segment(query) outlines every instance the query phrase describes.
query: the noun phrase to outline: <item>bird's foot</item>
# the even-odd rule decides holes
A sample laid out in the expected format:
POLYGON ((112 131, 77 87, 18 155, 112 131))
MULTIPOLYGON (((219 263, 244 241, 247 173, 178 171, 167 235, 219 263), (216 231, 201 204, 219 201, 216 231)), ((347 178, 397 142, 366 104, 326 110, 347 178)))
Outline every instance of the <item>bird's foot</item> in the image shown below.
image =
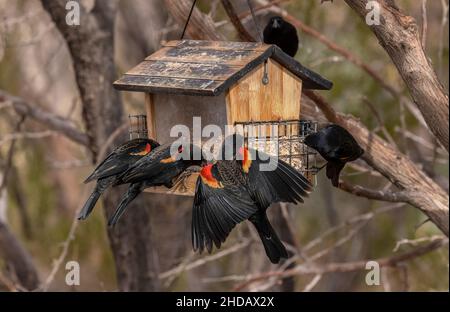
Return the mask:
POLYGON ((326 168, 327 163, 324 164, 324 165, 320 167, 314 166, 312 168, 315 172, 316 174, 320 172, 325 166, 326 168))
POLYGON ((200 167, 194 166, 188 168, 179 175, 177 179, 176 184, 179 185, 180 190, 183 192, 188 192, 186 191, 190 188, 189 187, 187 182, 189 177, 190 176, 195 173, 198 173, 201 169, 200 167))

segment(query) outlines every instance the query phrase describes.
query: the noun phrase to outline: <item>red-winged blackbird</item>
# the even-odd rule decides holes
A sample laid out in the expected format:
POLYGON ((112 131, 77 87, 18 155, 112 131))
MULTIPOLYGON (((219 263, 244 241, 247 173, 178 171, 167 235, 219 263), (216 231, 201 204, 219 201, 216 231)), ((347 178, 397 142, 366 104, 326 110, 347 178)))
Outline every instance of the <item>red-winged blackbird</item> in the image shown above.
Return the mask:
POLYGON ((173 180, 189 167, 196 165, 201 166, 201 160, 193 160, 193 150, 196 146, 190 145, 190 152, 189 159, 182 159, 180 157, 184 150, 183 145, 179 145, 175 154, 171 155, 171 148, 172 144, 169 143, 155 148, 152 153, 147 155, 136 162, 122 175, 116 185, 121 184, 130 183, 128 190, 124 195, 116 210, 108 223, 109 226, 115 225, 124 212, 128 204, 133 200, 146 188, 154 186, 165 186, 170 189, 173 185, 173 180))
POLYGON ((344 128, 338 125, 332 124, 315 133, 310 134, 305 138, 304 143, 308 146, 314 149, 327 161, 326 168, 326 175, 332 182, 333 186, 338 187, 339 183, 339 174, 347 162, 353 161, 360 157, 365 152, 358 144, 351 134, 344 128))
POLYGON ((86 202, 78 216, 79 221, 87 218, 92 211, 101 194, 110 186, 117 183, 120 179, 120 176, 135 162, 151 152, 155 148, 159 146, 159 143, 153 140, 140 138, 128 141, 117 147, 99 164, 88 178, 83 183, 87 183, 97 179, 96 187, 86 202))
POLYGON ((270 19, 263 32, 264 39, 264 43, 277 45, 284 52, 293 58, 296 54, 298 49, 299 41, 296 28, 291 24, 279 16, 275 16, 270 19))
POLYGON ((260 171, 260 164, 269 163, 268 155, 245 148, 241 148, 239 152, 243 160, 223 160, 203 166, 197 181, 193 207, 192 224, 192 242, 194 251, 198 250, 202 252, 205 248, 211 253, 213 245, 219 248, 236 224, 248 219, 255 227, 260 237, 267 255, 272 263, 278 263, 280 259, 288 257, 287 251, 267 219, 266 210, 274 202, 289 202, 294 203, 303 202, 302 197, 306 196, 311 189, 311 185, 308 180, 292 167, 279 159, 276 169, 272 171, 260 171))

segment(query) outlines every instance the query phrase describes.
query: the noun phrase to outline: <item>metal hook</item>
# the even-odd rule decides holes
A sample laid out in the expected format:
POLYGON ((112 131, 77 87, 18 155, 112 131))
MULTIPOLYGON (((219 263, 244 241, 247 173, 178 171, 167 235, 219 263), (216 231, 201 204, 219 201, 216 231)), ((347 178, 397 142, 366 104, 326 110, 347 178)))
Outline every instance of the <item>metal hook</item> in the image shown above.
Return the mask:
POLYGON ((264 63, 264 71, 262 81, 263 85, 267 85, 269 82, 268 72, 267 63, 267 59, 264 63))

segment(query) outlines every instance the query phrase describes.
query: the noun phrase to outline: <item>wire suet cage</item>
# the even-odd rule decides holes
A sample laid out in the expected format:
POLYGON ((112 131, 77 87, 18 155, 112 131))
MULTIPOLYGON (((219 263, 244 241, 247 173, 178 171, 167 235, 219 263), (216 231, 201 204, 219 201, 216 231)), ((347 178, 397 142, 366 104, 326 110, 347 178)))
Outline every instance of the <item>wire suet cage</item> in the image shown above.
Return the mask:
POLYGON ((301 173, 314 185, 316 185, 315 175, 317 174, 316 159, 317 152, 305 145, 303 142, 306 136, 317 131, 318 124, 317 121, 307 120, 281 120, 279 121, 259 121, 237 122, 235 124, 237 131, 243 135, 246 146, 265 152, 271 155, 275 156, 291 165, 301 173))
POLYGON ((128 116, 129 120, 129 137, 131 141, 131 139, 140 138, 148 138, 147 117, 146 115, 130 115, 128 116))

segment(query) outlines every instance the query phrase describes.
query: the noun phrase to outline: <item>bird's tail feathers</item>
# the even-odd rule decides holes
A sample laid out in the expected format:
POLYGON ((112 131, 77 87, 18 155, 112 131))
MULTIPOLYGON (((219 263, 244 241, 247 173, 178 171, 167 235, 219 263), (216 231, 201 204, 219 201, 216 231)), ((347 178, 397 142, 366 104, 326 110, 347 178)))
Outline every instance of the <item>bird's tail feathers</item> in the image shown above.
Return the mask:
POLYGON ((96 204, 96 203, 101 195, 102 194, 101 190, 100 190, 96 187, 87 200, 84 205, 78 216, 78 220, 84 220, 89 216, 96 204))
POLYGON ((135 185, 130 185, 127 192, 122 198, 122 199, 114 213, 111 217, 108 222, 108 226, 114 226, 118 221, 125 211, 128 204, 136 198, 141 192, 141 190, 139 186, 135 185))
POLYGON ((260 237, 264 247, 266 253, 271 262, 275 264, 279 262, 281 258, 288 258, 288 254, 286 249, 280 240, 269 222, 265 213, 253 216, 250 220, 255 227, 260 237))
POLYGON ((331 181, 333 186, 338 187, 339 185, 339 177, 340 173, 343 168, 345 164, 343 163, 334 163, 328 162, 327 166, 326 167, 326 175, 331 181))

